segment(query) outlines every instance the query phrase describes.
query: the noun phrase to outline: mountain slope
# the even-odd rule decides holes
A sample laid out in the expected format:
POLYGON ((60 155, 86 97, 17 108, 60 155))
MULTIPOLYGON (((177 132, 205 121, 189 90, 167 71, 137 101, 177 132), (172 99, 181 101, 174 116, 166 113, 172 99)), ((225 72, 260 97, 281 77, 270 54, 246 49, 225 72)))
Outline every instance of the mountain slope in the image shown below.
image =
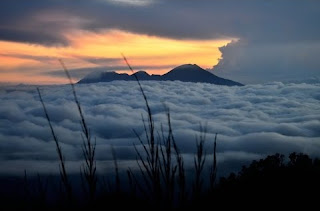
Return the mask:
MULTIPOLYGON (((198 82, 215 84, 219 85, 236 86, 242 86, 243 84, 230 80, 219 77, 203 69, 197 65, 187 64, 176 67, 167 73, 163 75, 150 75, 144 71, 140 71, 135 73, 139 80, 146 80, 169 81, 174 81, 176 80, 186 82, 198 82)), ((118 80, 130 81, 135 80, 134 75, 123 74, 119 74, 114 72, 105 72, 101 73, 93 73, 88 75, 79 81, 78 83, 86 83, 107 82, 118 80)))
POLYGON ((186 64, 184 65, 178 66, 162 76, 164 80, 178 80, 186 82, 199 82, 210 83, 220 85, 225 85, 232 86, 236 85, 240 86, 243 85, 239 83, 234 81, 222 78, 219 77, 203 69, 197 65, 195 63, 194 65, 190 64, 186 64))

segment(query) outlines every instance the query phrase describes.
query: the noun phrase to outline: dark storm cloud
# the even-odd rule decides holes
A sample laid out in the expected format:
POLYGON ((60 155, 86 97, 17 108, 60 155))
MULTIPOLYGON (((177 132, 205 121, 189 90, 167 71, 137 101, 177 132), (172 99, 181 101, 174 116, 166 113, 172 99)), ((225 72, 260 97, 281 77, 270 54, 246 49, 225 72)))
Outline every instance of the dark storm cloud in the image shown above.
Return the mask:
MULTIPOLYGON (((149 101, 154 117, 156 128, 159 132, 161 123, 167 132, 166 119, 163 103, 170 107, 171 113, 173 130, 177 143, 184 155, 186 165, 192 167, 197 135, 199 135, 199 124, 207 125, 207 146, 208 162, 211 158, 211 151, 215 133, 218 133, 218 151, 219 169, 223 172, 234 170, 252 159, 258 159, 277 152, 286 154, 294 151, 307 153, 313 156, 320 156, 320 130, 319 84, 294 84, 272 83, 264 85, 249 85, 242 87, 230 87, 196 83, 185 83, 177 82, 143 82, 143 86, 149 101)), ((121 168, 125 169, 135 163, 136 153, 133 147, 134 142, 140 150, 138 139, 133 132, 134 128, 144 140, 143 124, 141 120, 141 114, 146 115, 145 104, 136 82, 114 81, 116 82, 84 85, 77 85, 78 95, 87 121, 93 136, 97 142, 97 157, 99 168, 107 168, 108 161, 112 167, 112 156, 110 152, 110 145, 114 146, 121 168)), ((34 86, 0 86, 0 163, 2 167, 0 173, 16 173, 21 168, 19 174, 27 167, 31 170, 50 172, 58 172, 57 157, 53 140, 34 86), (12 168, 13 163, 16 168, 12 168)), ((81 145, 82 143, 78 113, 71 92, 70 85, 62 86, 41 86, 41 91, 55 130, 62 145, 63 151, 73 172, 78 172, 82 157, 81 145)))
POLYGON ((143 6, 120 4, 114 4, 115 1, 100 0, 90 1, 64 1, 60 0, 56 1, 45 0, 41 1, 18 1, 6 0, 1 2, 0 15, 0 39, 16 41, 21 41, 51 45, 58 44, 66 44, 67 41, 62 33, 73 28, 78 28, 93 31, 114 28, 153 35, 182 39, 205 39, 229 37, 238 38, 252 42, 261 42, 265 43, 276 42, 282 43, 302 41, 312 41, 319 40, 320 34, 318 23, 320 16, 319 1, 300 1, 296 0, 272 1, 256 1, 248 0, 239 2, 235 0, 219 1, 205 0, 201 1, 155 0, 143 6))
POLYGON ((52 1, 22 1, 14 0, 12 1, 6 0, 1 2, 0 13, 0 40, 21 42, 25 42, 41 44, 50 45, 63 45, 67 44, 67 41, 62 34, 63 26, 60 26, 58 22, 46 23, 42 22, 34 17, 37 13, 42 11, 47 8, 55 7, 55 3, 52 1))

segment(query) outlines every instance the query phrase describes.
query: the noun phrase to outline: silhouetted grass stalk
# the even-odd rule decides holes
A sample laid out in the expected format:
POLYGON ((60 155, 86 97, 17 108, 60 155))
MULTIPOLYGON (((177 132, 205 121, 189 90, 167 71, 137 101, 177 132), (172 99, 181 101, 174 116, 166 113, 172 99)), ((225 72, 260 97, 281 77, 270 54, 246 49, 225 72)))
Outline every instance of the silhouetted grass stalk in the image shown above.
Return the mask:
POLYGON ((217 134, 216 132, 215 137, 213 151, 213 161, 210 174, 210 191, 212 192, 214 188, 216 180, 217 172, 217 160, 216 155, 217 139, 217 134))
MULTIPOLYGON (((134 146, 138 156, 137 162, 143 178, 148 189, 153 191, 155 197, 158 201, 164 199, 168 209, 170 209, 174 202, 175 190, 175 183, 177 180, 178 186, 178 200, 181 207, 186 203, 187 198, 186 183, 186 178, 183 158, 173 136, 170 114, 169 109, 165 106, 168 124, 168 129, 169 129, 167 137, 164 136, 163 129, 161 126, 162 138, 159 139, 163 146, 159 146, 159 144, 155 144, 154 125, 152 113, 148 101, 147 97, 136 74, 135 75, 133 69, 124 55, 122 55, 124 60, 136 79, 145 102, 147 108, 148 118, 148 129, 146 126, 144 119, 142 118, 147 141, 147 147, 143 142, 140 136, 134 131, 140 142, 146 155, 146 159, 143 159, 142 155, 135 145, 134 146), (175 156, 177 162, 173 165, 172 158, 173 153, 175 156), (161 186, 164 183, 164 193, 161 186), (164 194, 164 197, 161 195, 164 194)), ((132 171, 128 171, 128 175, 129 179, 135 178, 132 171)), ((141 188, 140 184, 138 182, 137 186, 141 188)))
POLYGON ((48 177, 44 182, 41 178, 39 174, 37 174, 37 185, 38 199, 39 205, 43 208, 45 208, 46 204, 47 197, 48 183, 48 177))
POLYGON ((129 63, 126 57, 122 54, 124 60, 131 71, 137 82, 139 86, 140 91, 142 94, 146 105, 148 116, 148 129, 145 123, 144 118, 142 118, 146 135, 147 143, 147 147, 143 142, 136 132, 135 132, 143 148, 146 155, 146 159, 144 159, 142 155, 139 151, 135 145, 134 146, 137 153, 139 159, 137 163, 148 188, 153 192, 155 201, 160 201, 162 196, 161 181, 160 158, 159 153, 159 149, 158 144, 155 143, 154 124, 153 118, 150 106, 146 95, 136 74, 135 75, 133 69, 129 63))
POLYGON ((135 197, 136 195, 137 184, 136 183, 135 178, 134 178, 130 169, 127 170, 127 175, 130 189, 131 193, 131 197, 135 197))
POLYGON ((84 167, 80 170, 82 175, 85 179, 87 184, 89 197, 90 201, 94 200, 96 189, 97 184, 96 167, 95 152, 96 146, 96 142, 92 143, 90 131, 85 120, 83 112, 79 101, 76 92, 75 86, 69 73, 69 72, 64 63, 60 58, 59 61, 61 64, 63 68, 71 86, 75 102, 77 106, 79 113, 81 121, 80 122, 82 130, 83 136, 82 134, 83 144, 83 154, 85 161, 84 167))
POLYGON ((72 196, 72 187, 69 181, 68 175, 66 171, 65 164, 65 159, 63 155, 61 147, 58 139, 53 128, 48 112, 45 105, 40 91, 38 87, 37 90, 45 115, 46 118, 48 122, 51 133, 53 137, 54 141, 56 145, 56 149, 59 159, 60 164, 59 166, 61 179, 65 189, 67 196, 69 202, 72 202, 73 197, 72 196))
POLYGON ((24 169, 24 183, 23 181, 24 188, 23 186, 24 194, 24 199, 23 197, 24 201, 23 199, 24 205, 24 207, 28 207, 28 204, 29 206, 31 196, 29 184, 27 173, 26 169, 25 171, 24 169))
MULTIPOLYGON (((186 202, 187 198, 186 183, 186 178, 184 165, 184 161, 181 153, 177 145, 173 136, 172 137, 173 148, 174 150, 178 167, 178 178, 177 180, 179 189, 178 190, 179 203, 183 206, 186 202)), ((168 113, 168 120, 169 128, 172 128, 170 118, 170 113, 168 113)))
POLYGON ((120 193, 120 181, 119 170, 116 154, 113 146, 111 146, 111 150, 114 163, 115 173, 115 187, 116 193, 120 193))
POLYGON ((196 154, 194 159, 195 177, 194 183, 193 186, 193 193, 196 198, 198 197, 202 190, 203 180, 201 177, 201 176, 206 158, 205 156, 204 145, 206 137, 206 127, 202 127, 200 124, 200 133, 199 137, 196 138, 196 150, 197 148, 196 154))
POLYGON ((165 189, 166 203, 167 203, 170 209, 173 204, 174 200, 175 189, 176 175, 179 164, 179 161, 177 160, 176 164, 173 164, 172 159, 172 155, 176 145, 173 133, 171 124, 170 111, 168 107, 164 107, 166 108, 166 112, 168 124, 168 134, 166 139, 163 132, 163 128, 161 128, 162 132, 162 137, 164 148, 164 150, 161 146, 162 163, 160 167, 165 187, 165 189))

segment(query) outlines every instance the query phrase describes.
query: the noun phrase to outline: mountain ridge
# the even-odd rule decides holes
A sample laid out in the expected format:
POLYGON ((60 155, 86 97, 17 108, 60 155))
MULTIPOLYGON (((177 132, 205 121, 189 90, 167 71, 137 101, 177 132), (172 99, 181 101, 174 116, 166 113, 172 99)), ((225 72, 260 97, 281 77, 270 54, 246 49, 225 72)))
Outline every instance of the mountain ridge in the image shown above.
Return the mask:
POLYGON ((120 74, 115 72, 107 72, 93 73, 89 74, 79 81, 80 84, 88 83, 109 82, 117 80, 132 81, 136 80, 134 76, 135 74, 139 80, 162 81, 176 81, 174 80, 185 82, 192 82, 209 83, 218 85, 235 86, 244 86, 241 83, 219 77, 207 71, 195 64, 184 64, 174 68, 170 71, 163 75, 150 75, 144 71, 139 71, 131 75, 124 73, 120 74))

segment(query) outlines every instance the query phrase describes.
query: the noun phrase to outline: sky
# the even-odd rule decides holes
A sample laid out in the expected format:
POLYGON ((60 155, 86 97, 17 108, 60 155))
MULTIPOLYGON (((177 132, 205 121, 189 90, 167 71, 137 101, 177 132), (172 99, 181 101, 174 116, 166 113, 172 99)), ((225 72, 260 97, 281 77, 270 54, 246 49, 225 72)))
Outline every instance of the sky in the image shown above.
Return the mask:
POLYGON ((27 83, 36 84, 67 83, 58 60, 62 58, 76 81, 92 71, 112 71, 125 72, 127 68, 121 57, 121 52, 126 55, 135 70, 144 70, 151 74, 162 74, 181 64, 197 64, 219 76, 224 77, 247 84, 253 84, 316 77, 320 77, 320 59, 320 28, 317 23, 320 18, 320 2, 315 0, 278 0, 228 0, 224 1, 206 0, 197 1, 187 0, 40 0, 2 0, 0 10, 0 83, 27 83))

